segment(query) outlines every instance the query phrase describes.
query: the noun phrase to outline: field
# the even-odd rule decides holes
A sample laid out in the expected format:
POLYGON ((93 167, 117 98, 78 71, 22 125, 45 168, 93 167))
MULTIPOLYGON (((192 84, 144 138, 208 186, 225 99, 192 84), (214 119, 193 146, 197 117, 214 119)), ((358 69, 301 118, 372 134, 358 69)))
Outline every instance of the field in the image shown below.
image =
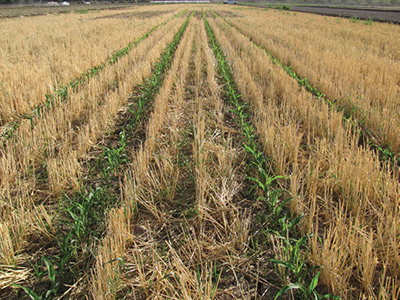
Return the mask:
POLYGON ((69 6, 46 6, 43 1, 43 5, 39 4, 23 5, 13 4, 15 5, 0 5, 0 18, 16 18, 25 17, 46 15, 51 14, 68 14, 70 13, 83 14, 91 12, 97 12, 103 10, 117 9, 121 9, 126 8, 131 6, 131 4, 115 3, 98 3, 89 5, 81 4, 73 4, 69 6))
POLYGON ((269 9, 220 5, 178 5, 136 6, 78 14, 74 13, 0 19, 0 140, 0 299, 398 299, 400 295, 400 186, 399 182, 400 128, 400 29, 398 25, 352 20, 269 9))
POLYGON ((390 22, 400 24, 400 8, 398 5, 386 6, 372 5, 368 6, 364 5, 346 5, 343 3, 339 5, 318 4, 314 5, 300 4, 287 4, 283 5, 268 3, 241 3, 239 4, 256 7, 267 7, 276 8, 293 11, 310 13, 322 15, 351 18, 355 21, 359 21, 363 20, 383 22, 390 22))

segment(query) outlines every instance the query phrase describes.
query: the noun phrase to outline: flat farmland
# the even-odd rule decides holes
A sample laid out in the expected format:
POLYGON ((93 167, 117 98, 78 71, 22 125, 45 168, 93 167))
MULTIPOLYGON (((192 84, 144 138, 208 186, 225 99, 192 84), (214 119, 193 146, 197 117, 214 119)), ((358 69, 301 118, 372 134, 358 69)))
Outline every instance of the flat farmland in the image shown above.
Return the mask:
POLYGON ((46 5, 47 2, 42 4, 20 4, 4 5, 0 5, 0 18, 14 18, 36 16, 52 14, 67 14, 72 13, 83 14, 91 12, 97 12, 101 10, 122 9, 131 7, 131 4, 115 3, 98 3, 89 5, 83 4, 75 4, 73 3, 69 6, 58 6, 46 5))
POLYGON ((350 18, 360 18, 366 20, 382 21, 387 22, 392 22, 398 24, 400 23, 400 8, 391 6, 387 7, 346 7, 342 8, 328 7, 302 7, 292 7, 295 11, 314 13, 324 15, 336 16, 340 16, 350 18))
POLYGON ((0 19, 0 299, 398 299, 400 295, 400 187, 399 183, 400 127, 400 29, 399 25, 359 21, 269 9, 218 5, 179 4, 138 6, 80 14, 49 15, 0 19))
MULTIPOLYGON (((280 10, 284 8, 290 10, 309 13, 322 15, 339 17, 352 18, 352 21, 355 22, 363 20, 383 22, 390 22, 398 24, 400 23, 400 6, 374 6, 354 5, 350 6, 332 5, 294 5, 288 4, 288 7, 280 7, 280 10)), ((255 6, 260 7, 274 7, 274 5, 266 3, 240 3, 243 5, 255 6)))

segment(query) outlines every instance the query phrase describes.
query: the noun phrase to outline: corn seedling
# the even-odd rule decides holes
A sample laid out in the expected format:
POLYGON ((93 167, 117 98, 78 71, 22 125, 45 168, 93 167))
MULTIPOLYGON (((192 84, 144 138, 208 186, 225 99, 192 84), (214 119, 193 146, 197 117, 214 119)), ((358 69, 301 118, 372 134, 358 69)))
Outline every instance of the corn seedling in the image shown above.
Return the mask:
MULTIPOLYGON (((87 70, 87 72, 82 73, 79 77, 75 79, 70 81, 68 85, 59 85, 53 89, 55 90, 54 94, 46 94, 44 103, 35 108, 34 113, 30 114, 24 114, 23 117, 25 119, 30 119, 32 123, 32 129, 33 127, 33 119, 41 117, 44 113, 46 111, 51 109, 55 103, 60 102, 66 101, 70 91, 77 91, 78 87, 87 82, 93 77, 97 76, 101 71, 103 69, 109 65, 116 64, 121 58, 125 56, 135 47, 142 41, 146 39, 150 34, 158 28, 165 25, 170 21, 184 14, 188 10, 184 10, 170 19, 162 23, 157 25, 152 28, 142 36, 121 49, 113 51, 108 59, 104 62, 87 70)), ((10 132, 5 135, 1 135, 8 139, 12 137, 12 133, 10 132)), ((8 130, 15 130, 15 125, 8 130)))
MULTIPOLYGON (((279 179, 283 179, 283 176, 271 176, 267 168, 267 160, 260 150, 256 140, 256 131, 251 122, 250 115, 244 112, 247 105, 241 103, 241 97, 234 82, 232 73, 224 55, 217 42, 212 30, 207 21, 203 10, 203 16, 210 43, 217 58, 220 74, 224 81, 227 96, 229 101, 234 105, 236 114, 239 118, 239 122, 246 138, 245 148, 253 160, 251 163, 257 167, 259 178, 251 178, 264 193, 263 198, 268 204, 271 210, 275 224, 279 224, 281 228, 281 238, 284 239, 285 254, 289 259, 288 261, 274 260, 269 260, 287 268, 286 273, 287 277, 289 276, 288 271, 292 269, 296 281, 295 285, 286 285, 279 291, 275 298, 276 299, 285 292, 293 289, 297 286, 301 286, 308 279, 307 275, 319 267, 313 267, 309 268, 306 264, 307 260, 304 251, 304 246, 308 239, 308 235, 298 240, 289 236, 303 217, 303 214, 288 222, 286 215, 278 219, 285 205, 290 199, 285 200, 279 206, 277 198, 281 195, 279 191, 273 191, 272 184, 279 179)), ((311 295, 317 298, 321 297, 315 290, 318 283, 319 272, 311 280, 308 289, 300 289, 303 293, 304 299, 309 299, 311 295)), ((340 297, 332 296, 337 299, 340 297)))
POLYGON ((48 16, 4 21, 0 49, 0 91, 5 97, 0 115, 2 147, 0 151, 0 299, 59 299, 84 297, 103 300, 156 298, 187 299, 340 299, 397 299, 400 292, 398 235, 399 153, 398 73, 400 53, 393 37, 400 31, 389 24, 374 23, 369 31, 362 20, 350 25, 342 19, 288 13, 283 10, 209 6, 195 6, 192 15, 184 5, 172 8, 165 6, 136 6, 125 10, 82 15, 48 16), (32 35, 19 40, 10 33, 29 24, 32 35), (48 24, 63 25, 66 33, 54 30, 48 24), (39 30, 40 26, 50 28, 46 35, 39 30))
MULTIPOLYGON (((51 257, 57 267, 56 271, 48 258, 43 258, 46 264, 48 271, 48 276, 51 283, 51 289, 48 290, 45 297, 56 296, 59 287, 69 282, 83 270, 73 270, 70 266, 76 264, 78 259, 83 259, 89 255, 91 251, 88 247, 91 243, 100 238, 105 229, 104 217, 109 209, 114 205, 118 205, 118 201, 111 191, 112 187, 110 181, 120 167, 127 162, 126 154, 127 138, 132 133, 122 130, 119 135, 119 148, 109 147, 103 148, 103 152, 95 164, 101 167, 104 177, 103 182, 105 186, 94 191, 84 191, 72 198, 65 195, 67 201, 65 210, 66 216, 62 223, 71 229, 62 238, 58 243, 61 249, 61 256, 51 257)), ((143 120, 145 111, 144 106, 150 104, 162 83, 163 76, 170 66, 173 55, 188 24, 190 15, 185 21, 171 43, 166 48, 161 57, 153 69, 153 76, 146 81, 146 85, 140 87, 144 91, 144 95, 139 100, 141 109, 135 111, 134 117, 134 125, 143 120)), ((116 282, 110 282, 111 287, 118 283, 116 282)))
MULTIPOLYGON (((278 65, 283 69, 293 78, 297 81, 299 85, 305 88, 309 92, 320 100, 322 100, 329 105, 329 107, 338 111, 343 111, 343 117, 345 124, 354 121, 352 127, 356 131, 359 125, 363 129, 360 133, 360 142, 362 139, 361 132, 368 139, 370 135, 366 126, 366 112, 359 106, 355 103, 352 103, 350 99, 347 99, 348 103, 347 105, 341 105, 339 99, 332 99, 330 98, 312 83, 305 77, 298 74, 294 71, 290 65, 286 65, 282 62, 263 46, 253 40, 252 41, 256 46, 265 51, 273 63, 278 65)), ((379 156, 383 162, 389 161, 394 165, 399 165, 399 162, 394 158, 395 154, 391 150, 390 146, 384 145, 380 146, 373 142, 369 141, 375 149, 380 152, 379 156)), ((234 28, 243 35, 248 36, 238 27, 223 19, 228 25, 234 28)), ((212 12, 216 18, 222 18, 213 11, 212 12)), ((358 22, 357 18, 354 19, 358 22)))

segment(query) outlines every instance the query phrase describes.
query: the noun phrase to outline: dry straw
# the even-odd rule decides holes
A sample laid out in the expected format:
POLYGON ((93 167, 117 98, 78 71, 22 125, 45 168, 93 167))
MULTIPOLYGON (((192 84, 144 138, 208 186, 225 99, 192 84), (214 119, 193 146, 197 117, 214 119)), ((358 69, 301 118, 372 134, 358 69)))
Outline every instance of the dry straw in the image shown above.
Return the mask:
MULTIPOLYGON (((46 211, 52 215, 58 207, 52 204, 62 192, 78 191, 81 187, 83 170, 79 162, 107 131, 113 125, 114 119, 120 109, 125 105, 134 86, 141 84, 144 78, 149 76, 152 66, 156 61, 165 45, 172 39, 173 31, 178 29, 181 20, 172 20, 168 28, 161 26, 146 39, 139 44, 138 48, 115 64, 106 67, 99 75, 86 83, 84 88, 68 95, 65 103, 57 103, 53 110, 47 112, 32 125, 29 120, 24 120, 14 134, 18 137, 5 141, 1 153, 1 196, 2 200, 0 208, 4 245, 1 249, 0 259, 5 262, 12 260, 18 265, 23 258, 22 254, 38 243, 45 243, 53 238, 51 219, 46 211), (45 205, 46 210, 41 211, 39 203, 45 205), (49 180, 43 180, 47 175, 49 180)), ((145 25, 151 28, 160 23, 160 19, 156 18, 145 25)))
POLYGON ((373 23, 372 26, 360 21, 352 23, 347 19, 320 16, 316 15, 311 18, 308 14, 299 14, 285 13, 272 10, 266 11, 248 10, 241 12, 240 19, 227 16, 227 20, 239 28, 243 32, 252 37, 253 41, 265 48, 300 75, 306 78, 324 93, 333 101, 337 100, 347 115, 354 115, 364 126, 373 143, 381 147, 389 147, 397 156, 400 152, 399 130, 400 118, 399 111, 400 87, 400 52, 397 41, 400 34, 400 30, 398 26, 391 24, 373 23))
MULTIPOLYGON (((231 63, 236 81, 242 94, 250 101, 258 121, 258 130, 264 144, 266 154, 272 156, 276 173, 284 175, 290 180, 281 184, 294 197, 290 205, 293 212, 306 214, 309 221, 303 224, 304 232, 318 233, 323 239, 323 244, 319 246, 317 238, 313 238, 311 260, 324 267, 320 280, 334 292, 346 299, 355 295, 373 299, 383 294, 395 296, 398 292, 398 285, 386 285, 382 289, 382 283, 393 278, 398 278, 399 252, 398 246, 393 247, 398 231, 392 224, 397 224, 398 216, 397 202, 399 191, 398 182, 393 178, 391 173, 382 166, 374 153, 358 146, 358 139, 342 121, 342 115, 329 110, 326 104, 318 102, 305 92, 276 65, 272 64, 265 52, 257 47, 249 40, 221 20, 210 20, 218 40, 231 63), (385 230, 383 224, 391 224, 385 230)), ((238 20, 229 19, 237 24, 238 20)))
POLYGON ((139 16, 148 14, 152 15, 148 8, 140 8, 133 11, 127 11, 128 17, 121 17, 121 12, 115 12, 105 11, 81 15, 77 14, 49 15, 32 18, 21 19, 7 19, 1 26, 7 26, 7 30, 2 30, 0 36, 0 67, 2 71, 0 75, 1 88, 0 93, 1 104, 0 109, 0 126, 29 112, 37 106, 42 104, 46 99, 45 95, 53 93, 59 85, 66 85, 86 71, 105 62, 112 52, 120 49, 141 36, 155 24, 163 22, 172 16, 172 12, 165 13, 158 10, 158 16, 153 16, 151 22, 145 21, 139 16))

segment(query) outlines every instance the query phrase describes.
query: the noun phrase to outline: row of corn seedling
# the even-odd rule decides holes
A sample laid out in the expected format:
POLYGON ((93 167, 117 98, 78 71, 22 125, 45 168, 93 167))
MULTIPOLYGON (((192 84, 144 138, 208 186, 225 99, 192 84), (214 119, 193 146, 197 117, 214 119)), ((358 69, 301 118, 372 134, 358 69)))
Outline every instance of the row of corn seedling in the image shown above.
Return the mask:
MULTIPOLYGON (((106 66, 116 64, 119 60, 119 59, 125 56, 143 40, 150 36, 150 34, 158 28, 164 25, 187 12, 187 9, 182 12, 148 30, 145 34, 121 49, 113 51, 112 52, 105 62, 102 63, 87 70, 87 72, 82 73, 79 77, 72 80, 66 85, 60 85, 54 88, 54 93, 48 94, 45 95, 45 100, 43 104, 37 107, 29 114, 22 115, 22 119, 30 119, 33 127, 33 119, 42 116, 44 112, 52 108, 55 102, 60 101, 66 101, 70 89, 75 91, 83 84, 89 81, 93 77, 99 74, 106 66)), ((15 130, 19 127, 20 121, 16 120, 8 125, 9 128, 2 133, 2 137, 8 139, 12 137, 15 130)))
POLYGON ((281 267, 285 270, 281 276, 282 282, 288 282, 276 294, 275 299, 278 299, 282 294, 296 290, 301 299, 320 299, 324 298, 341 299, 331 294, 321 295, 316 290, 321 272, 321 267, 317 266, 309 266, 307 263, 307 241, 312 236, 311 234, 298 238, 295 230, 297 225, 303 217, 303 213, 292 219, 285 206, 291 199, 280 200, 284 194, 281 190, 273 188, 274 181, 284 177, 280 176, 274 176, 268 166, 268 158, 265 157, 258 143, 258 136, 255 128, 252 123, 249 106, 242 98, 238 91, 229 65, 223 52, 219 46, 217 41, 203 11, 204 20, 210 43, 218 62, 219 73, 225 87, 225 94, 227 99, 234 108, 233 111, 237 116, 241 128, 244 136, 244 146, 251 160, 251 164, 257 169, 257 178, 248 178, 256 183, 250 192, 257 190, 260 194, 259 198, 265 202, 267 215, 265 216, 265 224, 269 224, 266 229, 267 235, 276 235, 279 239, 283 241, 282 245, 285 259, 271 259, 270 261, 281 267), (316 269, 318 271, 313 277, 312 274, 316 269))
POLYGON ((294 71, 291 66, 286 65, 280 61, 277 57, 273 56, 270 51, 253 40, 251 36, 246 35, 241 29, 227 21, 226 19, 222 18, 213 11, 212 12, 215 16, 222 19, 230 26, 236 29, 237 31, 246 36, 252 41, 254 45, 265 51, 273 63, 279 65, 282 69, 286 71, 288 75, 296 80, 300 86, 304 87, 309 92, 320 100, 326 101, 330 108, 343 113, 343 119, 351 124, 353 122, 362 128, 360 132, 360 140, 365 139, 369 139, 368 143, 370 147, 378 152, 380 160, 384 163, 389 161, 393 166, 400 166, 400 160, 391 149, 390 145, 384 145, 382 146, 373 142, 370 138, 371 135, 365 127, 366 117, 355 119, 354 115, 357 110, 362 116, 366 116, 366 113, 362 111, 360 107, 349 102, 349 108, 346 108, 346 105, 339 103, 338 99, 333 100, 328 97, 321 91, 311 83, 309 81, 306 77, 302 76, 294 71))
MULTIPOLYGON (((39 280, 46 276, 49 283, 48 289, 42 293, 38 293, 28 287, 16 286, 22 288, 33 300, 44 299, 51 299, 66 291, 67 285, 71 284, 91 266, 96 256, 96 246, 104 233, 106 227, 105 218, 109 209, 114 206, 118 206, 119 196, 116 192, 116 187, 119 183, 117 172, 122 166, 128 162, 127 149, 139 124, 146 121, 146 116, 151 109, 152 103, 162 84, 165 73, 170 68, 173 57, 182 36, 189 22, 190 15, 185 21, 171 42, 167 46, 153 69, 153 75, 146 80, 145 84, 138 87, 138 96, 134 98, 129 112, 130 114, 129 125, 119 133, 119 147, 104 147, 102 152, 92 166, 94 171, 90 172, 93 178, 97 173, 101 174, 100 182, 96 182, 98 187, 94 189, 90 187, 84 188, 79 193, 72 196, 64 195, 62 203, 63 215, 59 221, 58 255, 46 256, 42 258, 45 268, 39 263, 33 265, 34 273, 39 280)), ((95 179, 90 177, 88 183, 95 179)))

